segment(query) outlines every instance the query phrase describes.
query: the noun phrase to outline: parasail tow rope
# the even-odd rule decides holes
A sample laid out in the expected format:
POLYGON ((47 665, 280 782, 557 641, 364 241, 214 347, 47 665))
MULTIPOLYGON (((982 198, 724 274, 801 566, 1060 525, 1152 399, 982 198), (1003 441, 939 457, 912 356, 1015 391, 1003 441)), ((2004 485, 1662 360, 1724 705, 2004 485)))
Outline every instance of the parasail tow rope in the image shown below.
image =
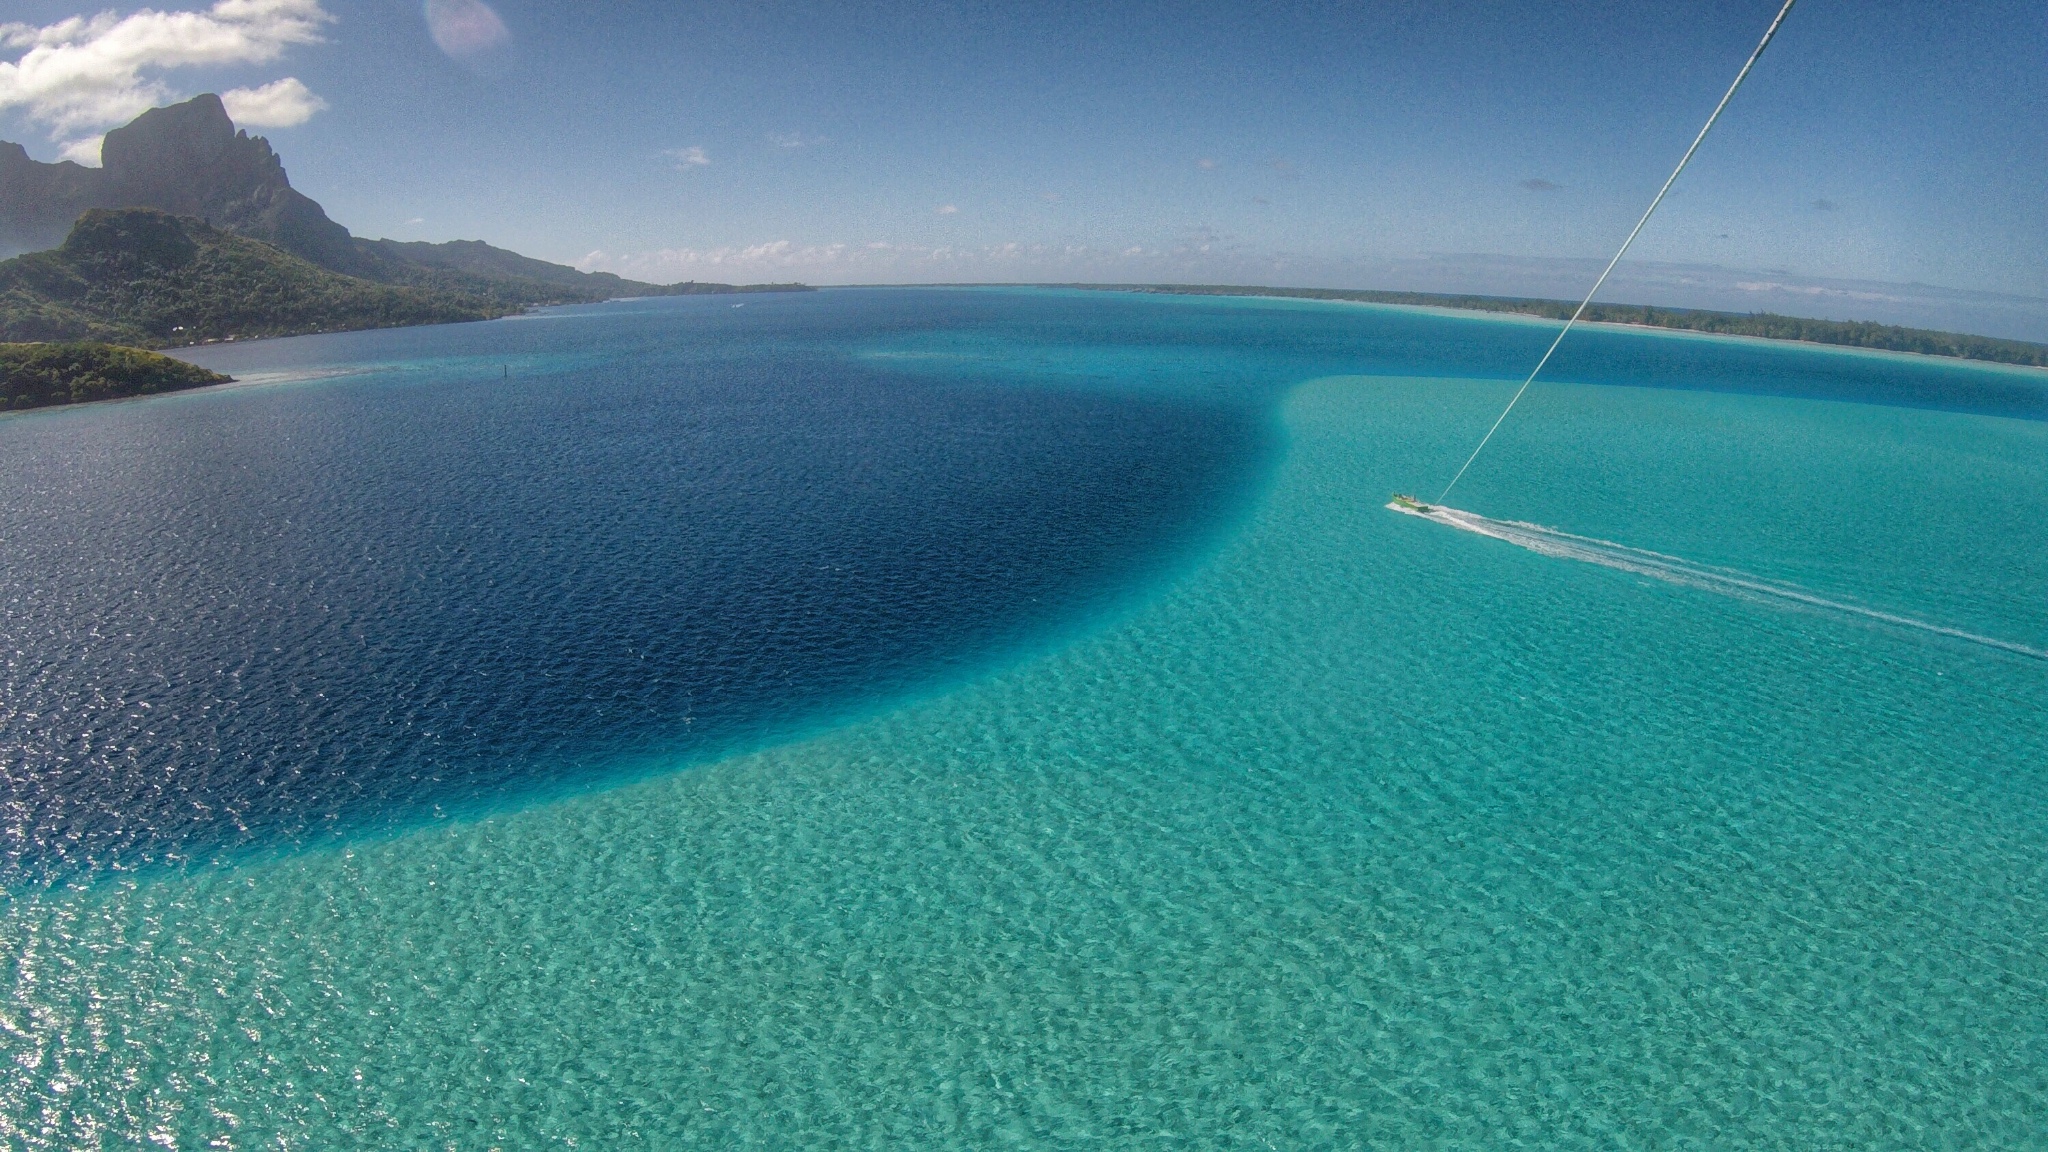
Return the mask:
POLYGON ((1543 356, 1438 499, 1440 504, 1462 477, 1542 370, 1575 323, 1579 320, 1604 283, 1669 191, 1778 31, 1796 0, 1786 1, 1735 79, 1644 213, 1543 356))

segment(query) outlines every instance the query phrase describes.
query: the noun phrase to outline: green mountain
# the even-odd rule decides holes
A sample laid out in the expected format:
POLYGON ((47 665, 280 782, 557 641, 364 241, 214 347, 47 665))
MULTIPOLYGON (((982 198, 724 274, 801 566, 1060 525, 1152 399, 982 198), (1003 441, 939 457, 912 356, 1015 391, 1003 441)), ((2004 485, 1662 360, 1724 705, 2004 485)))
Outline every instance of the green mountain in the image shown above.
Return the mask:
POLYGON ((191 218, 177 217, 153 209, 87 210, 58 249, 28 254, 0 263, 0 341, 97 340, 152 348, 219 340, 484 319, 518 310, 521 304, 453 288, 379 283, 330 271, 276 247, 191 218))
POLYGON ((281 161, 263 138, 237 131, 217 95, 206 94, 177 105, 149 110, 127 125, 108 132, 101 147, 102 168, 93 169, 71 163, 41 164, 32 160, 18 144, 0 144, 0 256, 56 246, 81 214, 91 208, 151 207, 175 215, 195 217, 237 233, 268 242, 336 271, 355 272, 353 239, 345 228, 329 219, 319 204, 293 189, 281 161))
POLYGON ((25 253, 0 265, 0 340, 105 338, 161 347, 210 340, 490 318, 530 307, 638 296, 715 292, 807 290, 804 285, 647 284, 534 259, 474 240, 435 244, 362 239, 329 218, 319 204, 292 188, 282 163, 265 139, 238 132, 217 95, 209 94, 146 113, 104 138, 101 168, 34 162, 19 145, 0 142, 0 254, 25 253))
POLYGON ((101 343, 74 343, 0 344, 0 411, 168 392, 230 381, 230 377, 155 353, 101 343))

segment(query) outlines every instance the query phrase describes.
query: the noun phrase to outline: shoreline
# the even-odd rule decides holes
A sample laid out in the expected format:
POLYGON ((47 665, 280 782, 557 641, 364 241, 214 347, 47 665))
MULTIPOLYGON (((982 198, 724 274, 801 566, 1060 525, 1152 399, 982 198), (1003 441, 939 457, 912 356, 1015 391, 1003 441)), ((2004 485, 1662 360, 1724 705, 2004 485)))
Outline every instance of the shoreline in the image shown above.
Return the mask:
MULTIPOLYGON (((1562 326, 1564 319, 1522 309, 1462 307, 1455 304, 1357 298, 1365 294, 1341 295, 1345 290, 1294 290, 1281 288, 1214 286, 1049 284, 983 285, 931 285, 937 287, 1033 287, 1115 292, 1138 295, 1280 300, 1400 309, 1461 317, 1485 316, 1562 326)), ((1888 348, 1861 344, 1739 332, 1722 332, 1682 326, 1607 319, 1580 319, 1577 324, 1690 336, 1744 340, 1854 352, 1906 356, 1922 359, 2048 373, 2048 365, 1944 353, 1888 348)), ((1866 322, 1821 320, 1816 318, 1783 316, 1782 320, 1844 326, 1867 323, 1875 327, 2048 350, 2048 345, 2037 345, 2032 342, 1866 322)), ((1744 314, 1719 312, 1708 309, 1670 308, 1661 311, 1674 315, 1713 315, 1740 319, 1744 314)), ((1659 310, 1651 306, 1594 302, 1594 307, 1659 310)), ((1427 293, 1387 293, 1391 295, 1433 296, 1427 293)), ((1523 298, 1469 298, 1519 301, 1523 298)), ((1539 301, 1570 306, 1566 301, 1539 301)))
MULTIPOLYGON (((1319 296, 1296 295, 1285 289, 1261 291, 1186 291, 1126 285, 937 282, 926 284, 860 284, 807 286, 809 291, 921 288, 968 289, 1060 289, 1144 296, 1210 297, 1221 299, 1253 299, 1394 309, 1457 318, 1485 318, 1560 327, 1565 321, 1531 312, 1319 296)), ((1953 355, 1746 333, 1720 332, 1631 321, 1580 319, 1576 325, 1708 339, 1724 339, 1775 345, 1797 345, 1825 350, 1882 355, 2048 374, 2048 366, 1953 355)), ((499 316, 416 325, 388 325, 371 328, 280 334, 148 349, 168 356, 187 351, 325 335, 340 335, 397 328, 415 328, 488 323, 544 316, 559 309, 631 301, 644 301, 714 293, 681 293, 649 296, 613 297, 602 300, 528 306, 499 316)), ((1710 310, 1673 308, 1672 313, 1699 312, 1710 310)))
MULTIPOLYGON (((1908 358, 1914 360, 2029 373, 2048 373, 2048 365, 2019 364, 1948 355, 1735 333, 1724 333, 1623 321, 1581 319, 1574 327, 1595 327, 1683 338, 1736 341, 1774 346, 1792 345, 1839 353, 1908 358)), ((1527 321, 1554 327, 1562 326, 1563 321, 1530 314, 1458 309, 1439 306, 1390 304, 1380 305, 1365 301, 1330 301, 1338 303, 1421 311, 1441 315, 1527 321)), ((1256 297, 1262 299, 1292 299, 1288 297, 1256 297)))

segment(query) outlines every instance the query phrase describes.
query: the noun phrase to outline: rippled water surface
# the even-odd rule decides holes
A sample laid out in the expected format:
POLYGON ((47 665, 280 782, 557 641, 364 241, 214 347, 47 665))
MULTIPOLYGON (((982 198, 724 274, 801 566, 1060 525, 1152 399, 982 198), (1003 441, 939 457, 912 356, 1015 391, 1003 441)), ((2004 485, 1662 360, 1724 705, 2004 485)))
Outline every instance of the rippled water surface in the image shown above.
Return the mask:
POLYGON ((912 375, 857 345, 908 324, 987 324, 986 310, 843 294, 617 305, 506 323, 286 341, 211 354, 238 378, 310 380, 0 420, 0 533, 11 555, 0 584, 0 745, 7 872, 116 867, 338 835, 614 778, 650 757, 702 756, 964 672, 1141 584, 1244 501, 1274 439, 1255 390, 1190 404, 1124 390, 1023 388, 973 371, 912 375))
POLYGON ((1386 511, 1387 493, 1440 486, 1547 336, 1541 325, 1365 308, 1022 292, 833 292, 769 302, 619 305, 503 324, 289 342, 211 353, 228 370, 322 378, 0 421, 0 524, 9 541, 5 737, 18 865, 0 924, 11 984, 0 1014, 0 1139, 15 1145, 307 1147, 2018 1147, 2039 1144, 2048 1097, 2048 683, 2048 436, 2041 374, 1732 341, 1597 330, 1521 408, 1458 491, 1459 506, 1601 554, 1591 562, 1386 511), (196 859, 119 874, 102 863, 155 844, 196 859), (262 795, 223 819, 207 788, 262 795), (1700 580, 1607 561, 1656 554, 1700 580))

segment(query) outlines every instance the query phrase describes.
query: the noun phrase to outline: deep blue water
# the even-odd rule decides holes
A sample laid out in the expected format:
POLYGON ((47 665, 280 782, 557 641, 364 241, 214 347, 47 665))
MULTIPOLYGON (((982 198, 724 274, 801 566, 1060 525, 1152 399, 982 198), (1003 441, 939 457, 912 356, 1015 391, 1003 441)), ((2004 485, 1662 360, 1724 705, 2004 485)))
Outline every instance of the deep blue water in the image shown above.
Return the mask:
POLYGON ((1264 416, 1250 407, 912 376, 846 354, 848 341, 920 319, 900 301, 869 294, 597 309, 575 317, 281 342, 209 357, 238 375, 347 361, 357 375, 51 413, 0 422, 0 532, 10 556, 0 588, 0 650, 7 653, 0 725, 9 870, 125 863, 417 819, 454 806, 612 777, 642 757, 689 758, 954 675, 1105 603, 1172 560, 1244 492, 1272 446, 1264 416))
MULTIPOLYGON (((9 877, 133 866, 400 826, 709 756, 961 678, 1146 594, 1249 506, 1278 452, 1277 399, 1298 381, 1338 373, 1519 377, 1553 329, 1497 319, 1314 304, 1023 291, 849 290, 785 296, 616 303, 506 322, 331 336, 207 350, 193 358, 248 379, 294 380, 0 419, 0 797, 9 877)), ((2048 376, 1752 343, 1591 330, 1559 354, 1559 379, 1790 394, 2044 419, 2048 376)))

